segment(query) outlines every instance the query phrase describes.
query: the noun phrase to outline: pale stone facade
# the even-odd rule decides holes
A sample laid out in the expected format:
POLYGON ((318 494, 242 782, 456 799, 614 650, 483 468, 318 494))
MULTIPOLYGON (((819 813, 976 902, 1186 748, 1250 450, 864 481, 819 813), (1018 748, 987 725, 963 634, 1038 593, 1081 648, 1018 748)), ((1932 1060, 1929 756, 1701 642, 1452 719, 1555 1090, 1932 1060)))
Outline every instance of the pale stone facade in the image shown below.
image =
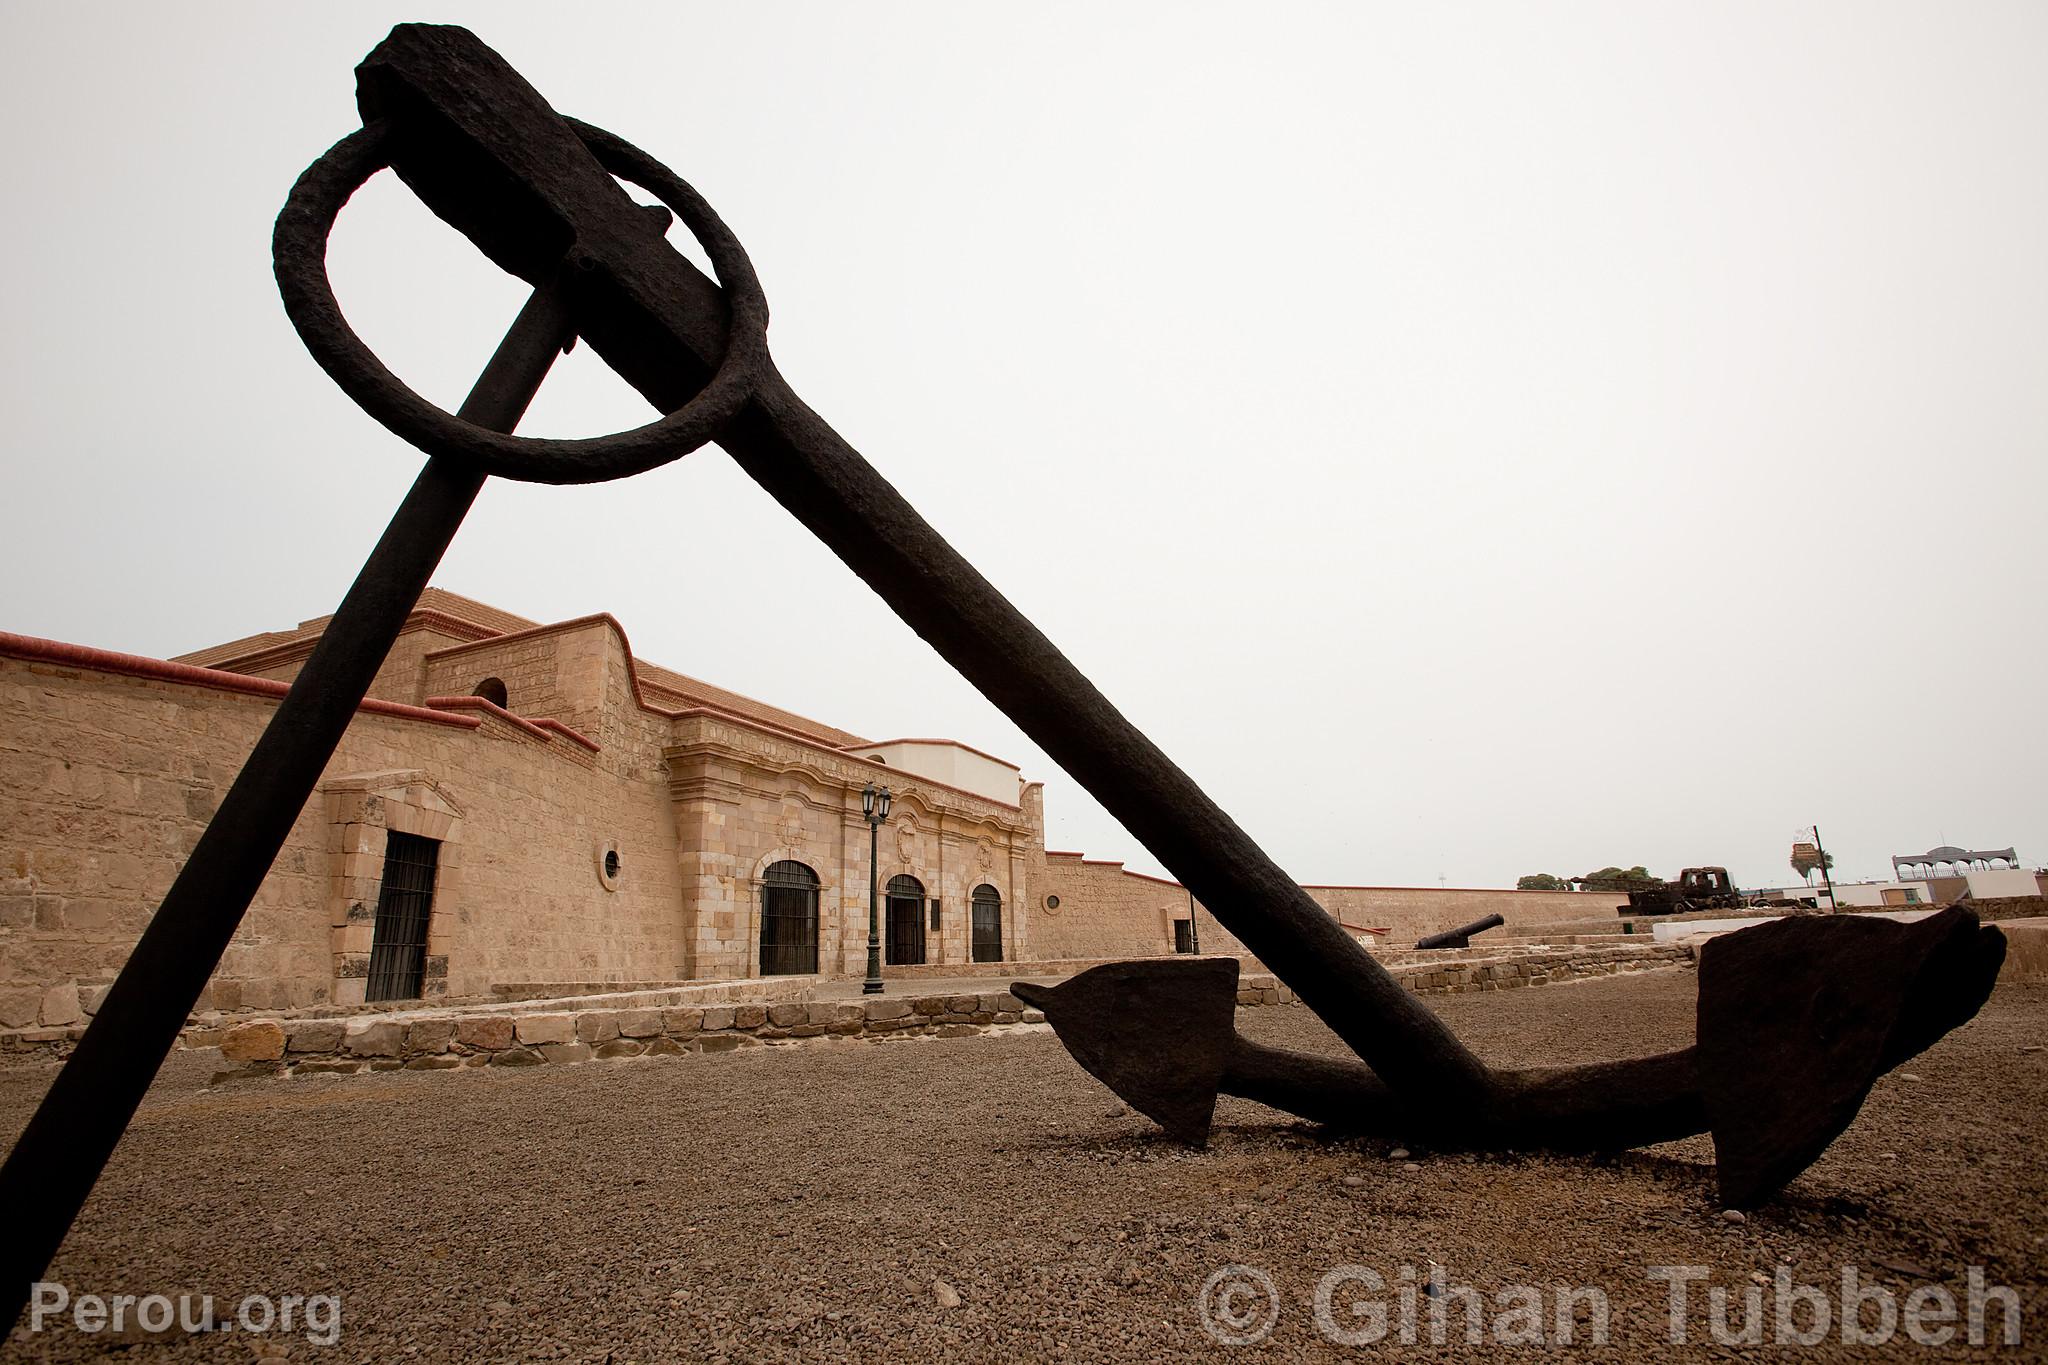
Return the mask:
MULTIPOLYGON (((1010 774, 1007 802, 988 778, 997 761, 966 751, 979 792, 950 785, 858 753, 866 740, 635 660, 621 628, 608 615, 543 626, 431 589, 405 629, 224 958, 202 1008, 276 1008, 365 1001, 391 835, 428 840, 436 855, 418 996, 480 998, 502 983, 651 982, 752 977, 761 971, 762 877, 777 862, 801 863, 816 879, 816 971, 827 975, 865 971, 869 834, 859 796, 868 781, 891 785, 896 805, 880 839, 880 877, 912 876, 924 889, 924 962, 963 963, 971 956, 969 906, 977 893, 1000 908, 1000 954, 1008 960, 1029 954, 1030 853, 1043 847, 1040 789, 1010 774)), ((166 662, 0 636, 0 1028, 72 1022, 97 1003, 326 623, 322 620, 166 662), (50 993, 77 993, 75 1012, 50 993)), ((933 753, 957 771, 964 758, 923 742, 904 751, 933 753)))
MULTIPOLYGON (((1043 790, 1002 760, 948 739, 867 739, 637 660, 619 623, 604 614, 544 625, 432 588, 413 613, 222 960, 200 1008, 275 1010, 391 999, 473 999, 800 975, 861 976, 866 964, 870 838, 860 793, 869 782, 891 786, 895 806, 879 837, 877 883, 903 879, 902 928, 915 930, 885 976, 1000 975, 1004 963, 1102 960, 1185 951, 1243 954, 1243 946, 1177 884, 1044 847, 1043 790)), ((328 622, 322 618, 164 662, 0 633, 0 1029, 73 1027, 92 1012, 328 622)), ((1396 945, 1499 909, 1517 930, 1612 914, 1615 897, 1312 886, 1309 891, 1350 928, 1389 927, 1396 945)))

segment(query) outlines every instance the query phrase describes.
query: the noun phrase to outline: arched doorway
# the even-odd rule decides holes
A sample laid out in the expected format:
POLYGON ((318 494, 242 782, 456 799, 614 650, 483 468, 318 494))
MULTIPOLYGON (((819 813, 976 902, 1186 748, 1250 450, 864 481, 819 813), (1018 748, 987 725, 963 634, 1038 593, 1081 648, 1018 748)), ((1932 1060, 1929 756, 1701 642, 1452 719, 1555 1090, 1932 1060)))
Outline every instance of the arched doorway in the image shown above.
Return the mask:
POLYGON ((762 976, 812 974, 818 970, 818 877, 810 867, 798 862, 786 860, 771 864, 763 874, 759 972, 762 976))
POLYGON ((887 901, 886 962, 893 965, 916 965, 926 962, 926 943, 924 917, 925 889, 920 881, 908 875, 896 875, 889 880, 886 893, 887 901))
POLYGON ((500 678, 493 676, 480 680, 473 689, 473 695, 482 699, 502 709, 509 708, 509 697, 507 685, 500 678))
POLYGON ((971 960, 975 962, 999 962, 1003 960, 1002 935, 1002 907, 1000 894, 992 885, 982 884, 973 890, 971 900, 971 960))

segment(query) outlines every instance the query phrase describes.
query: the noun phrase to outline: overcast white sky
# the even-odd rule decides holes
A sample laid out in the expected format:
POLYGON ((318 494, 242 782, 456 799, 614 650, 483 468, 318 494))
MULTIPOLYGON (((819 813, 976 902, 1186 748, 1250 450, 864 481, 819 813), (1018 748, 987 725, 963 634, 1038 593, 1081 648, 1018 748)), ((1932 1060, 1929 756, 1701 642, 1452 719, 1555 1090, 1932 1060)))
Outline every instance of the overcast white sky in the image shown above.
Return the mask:
MULTIPOLYGON (((563 110, 616 130, 690 178, 746 242, 776 314, 770 343, 793 385, 1289 870, 1309 883, 1507 885, 1524 872, 1725 863, 1744 884, 1783 882, 1792 829, 1815 820, 1847 875, 1942 841, 2048 857, 2042 551, 2048 388, 2048 6, 1852 4, 1379 5, 32 5, 0 5, 0 142, 4 142, 0 629, 164 656, 331 611, 420 464, 322 377, 284 320, 269 273, 269 226, 297 172, 355 124, 352 66, 400 19, 467 23, 563 110)), ((435 581, 542 621, 610 610, 644 657, 871 736, 952 735, 1047 781, 1048 843, 1155 869, 1149 855, 714 448, 649 475, 590 489, 490 485, 435 581)), ((454 407, 524 296, 385 175, 352 204, 334 244, 336 286, 360 330, 424 395, 454 407)), ((523 430, 575 436, 640 424, 646 407, 581 347, 558 368, 523 430)))

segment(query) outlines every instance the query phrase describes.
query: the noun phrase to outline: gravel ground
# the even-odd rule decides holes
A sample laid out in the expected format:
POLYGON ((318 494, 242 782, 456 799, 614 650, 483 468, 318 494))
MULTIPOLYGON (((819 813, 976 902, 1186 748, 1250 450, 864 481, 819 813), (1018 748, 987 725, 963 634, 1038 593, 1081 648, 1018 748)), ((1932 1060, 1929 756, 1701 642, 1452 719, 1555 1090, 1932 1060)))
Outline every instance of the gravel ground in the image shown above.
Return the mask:
MULTIPOLYGON (((1232 1353, 1206 1336, 1196 1299, 1207 1277, 1235 1262, 1263 1269, 1279 1291, 1278 1318, 1258 1358, 1469 1359, 1462 1299, 1446 1296, 1448 1344, 1431 1344, 1431 1297, 1416 1298, 1418 1344, 1345 1349, 1318 1334, 1312 1303, 1318 1277, 1339 1264, 1371 1267, 1388 1289, 1342 1286, 1332 1305, 1339 1328, 1370 1327, 1352 1308, 1379 1299, 1398 1335, 1403 1267, 1483 1292, 1482 1326, 1512 1335, 1531 1328, 1503 1287, 1537 1286, 1544 1339, 1556 1345, 1556 1285, 1597 1286, 1609 1297, 1607 1345, 1592 1345, 1589 1313, 1554 1360, 1753 1359, 1712 1342, 1708 1287, 1761 1291, 1767 1340, 1777 1270, 1838 1302, 1843 1264, 1895 1295, 1936 1283, 1965 1303, 1967 1265, 2022 1299, 2023 1344, 2002 1352, 1994 1306, 1988 1347, 1848 1346, 1836 1334, 1788 1359, 2048 1357, 2043 1265, 2048 1211, 2039 1137, 2048 1125, 2048 988, 2006 986, 1974 1023, 1883 1081, 1853 1129, 1777 1201, 1737 1223, 1716 1207, 1704 1138, 1606 1160, 1401 1154, 1392 1143, 1333 1141, 1272 1111, 1226 1099, 1207 1152, 1176 1150, 1076 1068, 1044 1030, 952 1040, 840 1041, 584 1065, 209 1084, 210 1053, 173 1058, 51 1272, 75 1294, 210 1292, 226 1317, 245 1294, 341 1296, 338 1342, 310 1345, 307 1332, 85 1335, 60 1316, 39 1335, 16 1328, 6 1359, 224 1360, 748 1360, 1143 1360, 1232 1353), (1646 1267, 1697 1266, 1683 1348, 1669 1345, 1668 1290, 1646 1267)), ((1678 1046, 1689 1040, 1694 976, 1658 971, 1554 988, 1444 999, 1438 1008, 1478 1051, 1500 1063, 1596 1059, 1678 1046)), ((1242 1029, 1264 1042, 1335 1051, 1341 1046, 1299 1005, 1239 1011, 1242 1029)), ((0 1072, 0 1134, 11 1142, 49 1080, 48 1068, 0 1072)))

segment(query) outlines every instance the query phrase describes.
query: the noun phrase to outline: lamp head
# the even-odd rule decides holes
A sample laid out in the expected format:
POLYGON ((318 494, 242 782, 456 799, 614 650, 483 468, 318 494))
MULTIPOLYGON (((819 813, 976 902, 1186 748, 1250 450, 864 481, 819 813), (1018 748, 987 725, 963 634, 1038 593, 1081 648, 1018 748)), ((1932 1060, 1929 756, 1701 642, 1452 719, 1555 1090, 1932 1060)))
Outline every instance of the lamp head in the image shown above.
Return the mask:
POLYGON ((880 789, 878 800, 878 811, 881 819, 886 820, 890 812, 892 797, 889 787, 885 786, 880 789))
POLYGON ((874 817, 877 799, 877 787, 871 782, 864 786, 861 795, 863 814, 870 819, 874 817))

